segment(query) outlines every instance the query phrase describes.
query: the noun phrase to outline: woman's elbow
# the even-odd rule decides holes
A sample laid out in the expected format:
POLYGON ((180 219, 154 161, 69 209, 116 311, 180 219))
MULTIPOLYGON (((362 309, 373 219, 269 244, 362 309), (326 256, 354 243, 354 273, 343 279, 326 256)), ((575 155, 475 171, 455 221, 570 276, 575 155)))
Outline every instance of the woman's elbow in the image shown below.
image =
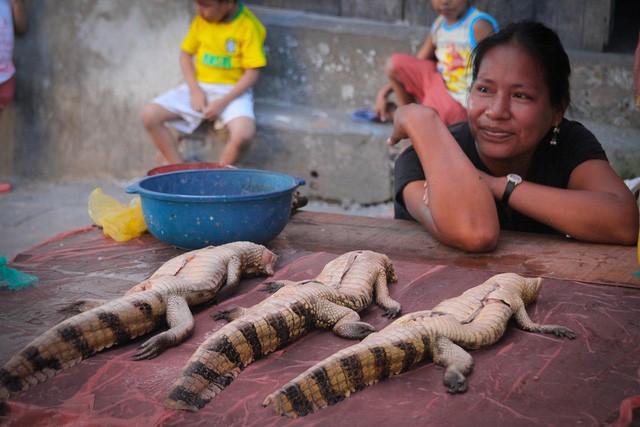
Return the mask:
POLYGON ((635 245, 639 242, 639 217, 638 210, 634 202, 634 207, 617 216, 608 218, 603 222, 603 218, 599 218, 600 221, 581 228, 575 232, 568 231, 565 233, 578 240, 587 242, 620 245, 630 246, 635 245))
POLYGON ((620 244, 625 245, 633 245, 640 244, 640 234, 639 228, 640 226, 637 211, 630 222, 624 227, 620 231, 620 244))
POLYGON ((477 253, 488 252, 493 250, 497 247, 500 231, 499 226, 493 226, 489 225, 484 227, 474 227, 464 230, 458 230, 450 236, 446 237, 443 236, 443 243, 466 252, 477 253))
POLYGON ((611 243, 626 245, 634 245, 638 243, 640 239, 639 231, 640 223, 640 211, 637 203, 634 198, 628 205, 624 213, 620 217, 620 219, 615 226, 613 231, 610 235, 613 241, 611 243))
POLYGON ((498 233, 492 235, 477 234, 470 239, 464 241, 459 248, 465 252, 478 253, 493 251, 497 247, 498 241, 498 233))

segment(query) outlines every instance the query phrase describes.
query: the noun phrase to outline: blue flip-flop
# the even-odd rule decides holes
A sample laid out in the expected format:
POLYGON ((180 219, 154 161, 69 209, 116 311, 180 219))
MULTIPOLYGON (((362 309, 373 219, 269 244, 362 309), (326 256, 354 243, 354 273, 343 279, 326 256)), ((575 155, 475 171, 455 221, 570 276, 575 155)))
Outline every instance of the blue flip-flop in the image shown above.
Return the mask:
POLYGON ((361 122, 370 122, 379 123, 381 122, 374 111, 367 109, 360 109, 354 111, 352 115, 353 120, 361 122))

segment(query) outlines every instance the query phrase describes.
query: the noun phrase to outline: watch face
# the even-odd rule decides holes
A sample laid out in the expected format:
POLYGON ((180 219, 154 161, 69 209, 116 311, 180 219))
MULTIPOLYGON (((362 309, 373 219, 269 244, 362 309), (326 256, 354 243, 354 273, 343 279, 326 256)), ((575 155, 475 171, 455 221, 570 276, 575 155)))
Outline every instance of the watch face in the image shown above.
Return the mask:
POLYGON ((515 174, 509 174, 507 177, 508 181, 515 182, 513 183, 518 184, 522 182, 522 178, 519 175, 515 174))

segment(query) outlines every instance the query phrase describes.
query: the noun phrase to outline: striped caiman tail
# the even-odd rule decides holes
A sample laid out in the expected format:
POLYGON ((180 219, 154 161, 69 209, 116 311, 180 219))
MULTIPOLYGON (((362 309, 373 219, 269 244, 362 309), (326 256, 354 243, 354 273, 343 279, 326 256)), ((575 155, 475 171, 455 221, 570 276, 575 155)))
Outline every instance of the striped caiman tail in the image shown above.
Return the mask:
POLYGON ((199 347, 186 364, 178 378, 174 382, 164 403, 166 408, 196 411, 202 408, 230 384, 247 365, 298 339, 310 331, 313 327, 311 323, 306 323, 304 319, 309 319, 308 313, 299 312, 295 307, 298 321, 288 321, 279 313, 252 314, 227 324, 210 337, 199 347))
POLYGON ((503 274, 492 277, 483 284, 468 290, 461 296, 444 301, 431 310, 410 313, 398 319, 379 332, 371 334, 361 342, 345 349, 317 364, 267 397, 264 406, 272 404, 277 413, 295 418, 338 402, 352 393, 376 382, 406 371, 429 356, 439 365, 445 367, 443 382, 449 393, 461 393, 467 390, 467 375, 471 372, 473 361, 471 355, 464 349, 476 349, 495 343, 505 332, 509 319, 513 317, 518 326, 526 331, 551 334, 572 339, 576 336, 573 331, 563 326, 537 324, 529 318, 525 306, 537 298, 540 289, 541 279, 529 279, 513 274, 503 274))
MULTIPOLYGON (((359 343, 341 350, 315 365, 267 397, 262 406, 272 405, 278 414, 294 418, 306 415, 326 406, 335 404, 369 385, 406 371, 429 356, 431 352, 430 334, 426 331, 415 328, 405 328, 399 334, 374 332, 359 343)), ((449 323, 455 327, 456 321, 450 316, 434 316, 434 327, 442 327, 449 323)), ((413 314, 408 314, 398 319, 382 331, 388 332, 398 324, 402 323, 413 314)))
POLYGON ((314 329, 331 329, 335 335, 350 339, 362 339, 376 329, 372 326, 361 321, 358 313, 370 304, 374 298, 390 317, 398 316, 401 305, 389 297, 387 283, 396 280, 392 264, 386 256, 368 251, 354 251, 342 255, 327 264, 315 279, 293 282, 285 280, 267 283, 267 290, 275 293, 259 303, 249 308, 238 307, 218 314, 215 318, 223 318, 231 322, 215 333, 200 345, 170 390, 164 405, 168 408, 197 411, 223 390, 248 364, 291 343, 314 329))
POLYGON ((5 399, 43 381, 71 367, 100 350, 125 342, 152 331, 165 321, 166 306, 160 293, 153 289, 129 295, 104 304, 65 320, 42 334, 9 360, 0 370, 0 398, 5 399))

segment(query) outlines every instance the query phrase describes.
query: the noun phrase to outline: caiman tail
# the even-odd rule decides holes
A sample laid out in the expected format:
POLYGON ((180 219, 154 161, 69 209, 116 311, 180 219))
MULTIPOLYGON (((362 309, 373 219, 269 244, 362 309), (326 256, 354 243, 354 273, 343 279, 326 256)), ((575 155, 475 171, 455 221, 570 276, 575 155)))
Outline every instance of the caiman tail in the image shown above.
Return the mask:
POLYGON ((243 369, 254 361, 296 340, 310 331, 313 327, 312 317, 304 305, 294 305, 288 310, 284 310, 284 306, 268 306, 263 310, 254 310, 241 317, 241 312, 247 310, 239 308, 213 317, 234 320, 223 327, 202 343, 187 363, 181 373, 172 386, 164 403, 167 408, 196 411, 203 407, 231 383, 243 369))
POLYGON ((336 403, 356 392, 374 383, 406 371, 430 355, 431 335, 421 328, 395 328, 411 320, 409 314, 398 319, 380 332, 369 335, 361 342, 346 348, 320 362, 268 396, 263 403, 264 407, 272 404, 277 413, 294 418, 306 415, 317 410, 336 403))
POLYGON ((379 332, 369 335, 361 342, 346 348, 318 363, 267 397, 262 406, 272 405, 278 414, 294 418, 305 415, 338 402, 374 383, 405 372, 432 355, 439 352, 437 336, 437 330, 447 329, 454 335, 460 335, 459 323, 453 316, 425 311, 408 314, 398 319, 379 332))
POLYGON ((43 381, 71 367, 93 354, 105 348, 128 341, 151 331, 163 323, 165 319, 165 305, 160 294, 154 290, 148 290, 123 297, 74 316, 65 320, 42 334, 9 360, 0 370, 0 399, 5 399, 43 381))

